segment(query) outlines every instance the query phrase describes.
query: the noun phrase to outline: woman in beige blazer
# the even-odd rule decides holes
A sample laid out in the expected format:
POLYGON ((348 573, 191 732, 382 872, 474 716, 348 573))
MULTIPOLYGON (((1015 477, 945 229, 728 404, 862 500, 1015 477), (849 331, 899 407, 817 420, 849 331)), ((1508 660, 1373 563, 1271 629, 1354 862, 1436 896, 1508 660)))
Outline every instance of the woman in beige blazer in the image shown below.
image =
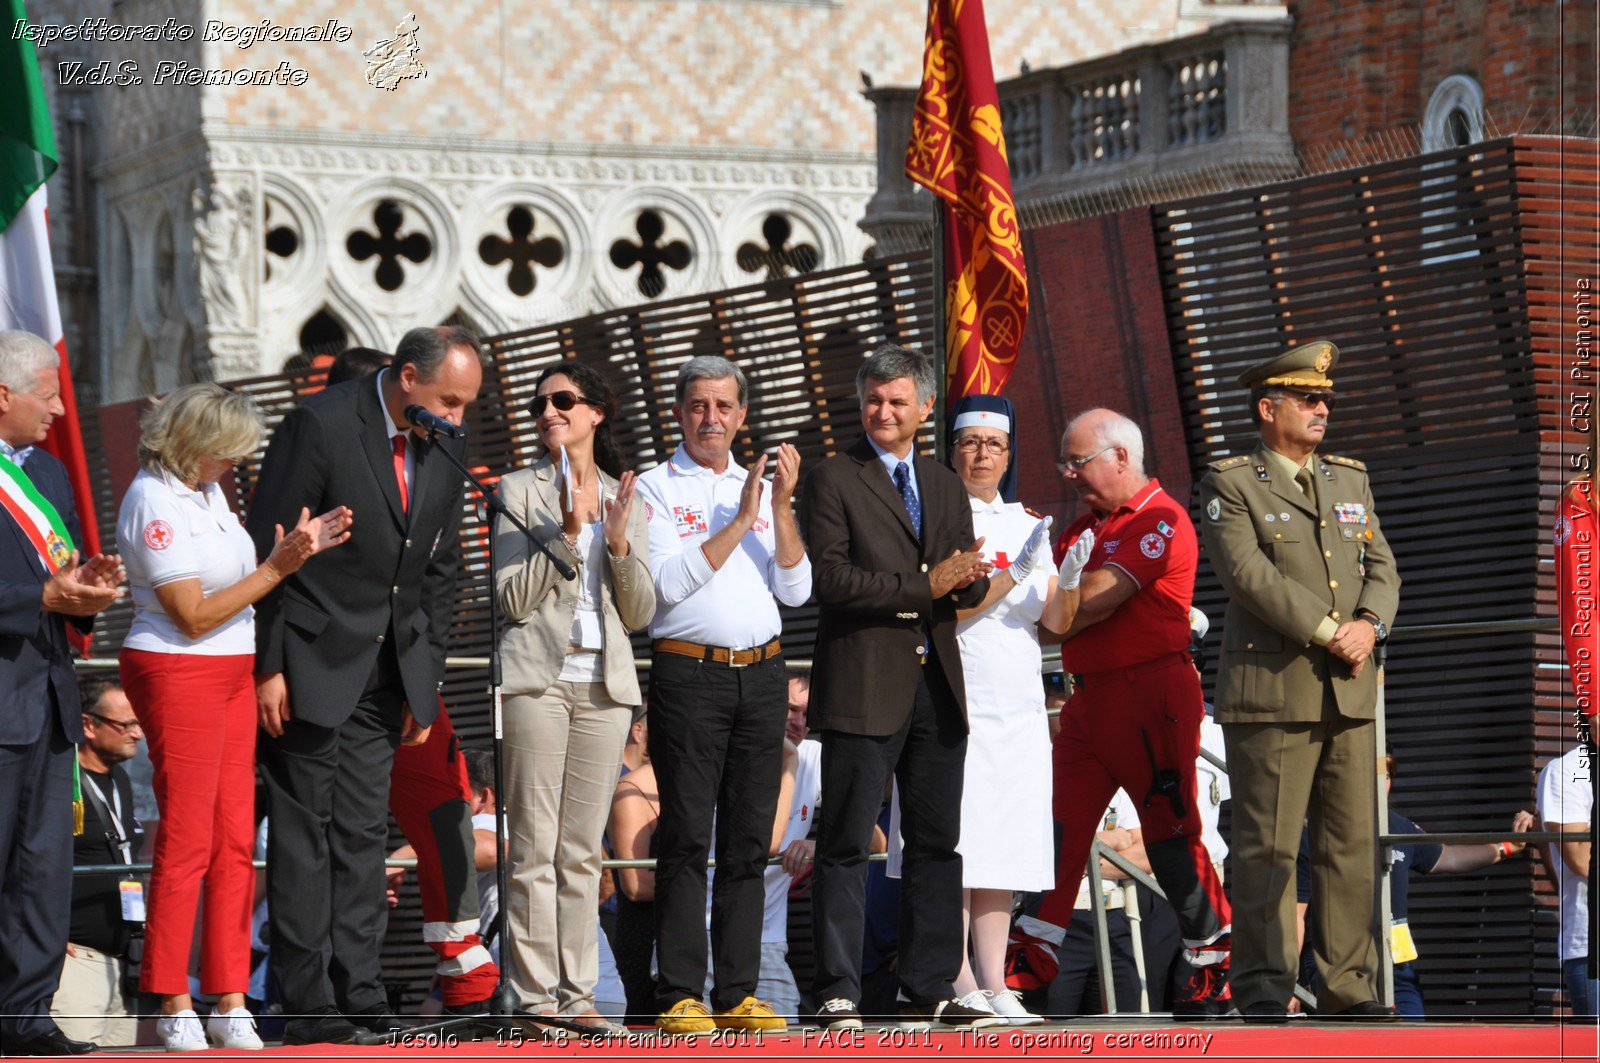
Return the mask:
POLYGON ((566 361, 542 372, 530 408, 546 453, 532 465, 504 476, 500 489, 508 511, 523 521, 552 551, 578 569, 578 579, 566 582, 508 521, 497 522, 495 588, 506 622, 504 645, 504 730, 509 870, 507 908, 511 978, 521 1008, 535 1014, 554 1015, 610 1033, 621 1030, 594 1009, 593 989, 598 977, 597 911, 602 839, 633 707, 642 701, 628 632, 646 627, 655 611, 654 587, 646 565, 648 536, 643 506, 634 506, 634 473, 623 469, 611 432, 616 396, 597 371, 566 361))

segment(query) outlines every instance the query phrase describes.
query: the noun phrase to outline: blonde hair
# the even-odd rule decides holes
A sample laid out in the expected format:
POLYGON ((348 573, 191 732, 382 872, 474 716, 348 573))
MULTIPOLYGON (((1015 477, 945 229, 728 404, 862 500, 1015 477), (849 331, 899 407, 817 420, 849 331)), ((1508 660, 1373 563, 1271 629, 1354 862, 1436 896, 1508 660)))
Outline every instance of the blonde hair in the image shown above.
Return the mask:
POLYGON ((157 402, 141 419, 141 435, 138 452, 139 463, 154 474, 169 471, 186 483, 196 483, 202 460, 219 457, 241 462, 256 451, 264 430, 259 410, 249 397, 229 391, 213 383, 198 383, 179 388, 157 402))

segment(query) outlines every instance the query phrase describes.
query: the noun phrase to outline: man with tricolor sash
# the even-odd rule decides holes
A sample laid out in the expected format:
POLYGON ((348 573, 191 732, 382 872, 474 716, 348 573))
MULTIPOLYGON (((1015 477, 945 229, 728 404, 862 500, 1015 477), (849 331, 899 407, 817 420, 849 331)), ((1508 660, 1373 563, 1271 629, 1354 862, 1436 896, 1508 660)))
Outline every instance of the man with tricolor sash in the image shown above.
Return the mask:
POLYGON ((58 351, 31 332, 0 330, 0 510, 0 684, 0 874, 0 1052, 7 1054, 81 1054, 96 1046, 67 1039, 50 1017, 49 1006, 58 984, 67 939, 71 885, 73 818, 73 744, 82 740, 81 706, 67 635, 67 623, 86 635, 95 615, 123 596, 119 559, 98 554, 84 562, 75 548, 81 533, 67 472, 59 459, 37 447, 61 412, 58 351))

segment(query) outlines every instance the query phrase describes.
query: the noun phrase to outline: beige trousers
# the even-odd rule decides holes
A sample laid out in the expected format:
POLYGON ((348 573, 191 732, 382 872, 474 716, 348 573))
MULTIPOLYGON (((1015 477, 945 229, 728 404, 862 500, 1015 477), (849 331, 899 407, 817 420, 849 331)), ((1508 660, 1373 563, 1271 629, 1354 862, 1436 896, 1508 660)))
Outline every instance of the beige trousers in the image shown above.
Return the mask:
POLYGON ((51 1002, 51 1013, 60 1029, 70 1038, 104 1046, 134 1046, 137 1042, 138 1017, 128 1012, 121 987, 122 963, 120 959, 82 945, 73 944, 76 955, 66 955, 59 987, 51 1002))
POLYGON ((504 702, 505 799, 509 832, 507 922, 510 949, 502 948, 520 1008, 574 1015, 593 1007, 593 990, 598 977, 597 911, 602 844, 632 709, 609 698, 604 683, 556 682, 540 697, 510 696, 504 702))

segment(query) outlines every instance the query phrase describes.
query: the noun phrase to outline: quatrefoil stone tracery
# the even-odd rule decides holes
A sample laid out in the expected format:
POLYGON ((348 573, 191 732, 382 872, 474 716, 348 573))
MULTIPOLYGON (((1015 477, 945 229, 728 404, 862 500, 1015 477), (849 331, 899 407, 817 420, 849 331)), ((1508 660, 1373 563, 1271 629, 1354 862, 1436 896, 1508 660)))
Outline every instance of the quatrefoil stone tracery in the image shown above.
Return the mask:
POLYGON ((382 290, 393 293, 405 283, 405 269, 402 259, 418 264, 425 262, 433 252, 433 241, 423 232, 401 233, 406 221, 406 210, 394 200, 385 199, 378 202, 373 209, 372 221, 375 232, 356 230, 347 235, 346 250, 355 261, 363 262, 371 258, 377 258, 374 280, 382 290))

